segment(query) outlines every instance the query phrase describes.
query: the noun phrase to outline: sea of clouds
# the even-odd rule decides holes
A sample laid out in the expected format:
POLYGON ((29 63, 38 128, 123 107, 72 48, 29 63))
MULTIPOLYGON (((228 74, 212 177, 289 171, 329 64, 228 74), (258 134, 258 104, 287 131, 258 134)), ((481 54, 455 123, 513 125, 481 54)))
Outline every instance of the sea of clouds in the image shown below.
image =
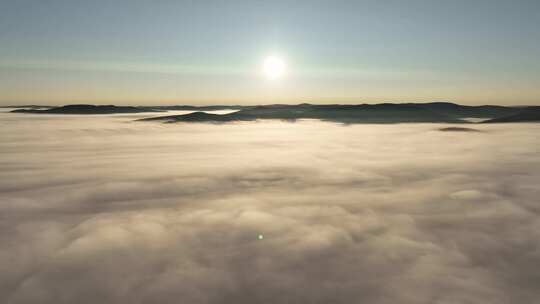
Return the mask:
POLYGON ((345 125, 313 121, 291 122, 252 122, 233 124, 168 124, 132 121, 145 115, 66 116, 0 113, 0 303, 12 304, 179 303, 371 303, 375 304, 416 303, 535 303, 540 297, 540 124, 474 125, 483 132, 440 132, 437 124, 345 125))

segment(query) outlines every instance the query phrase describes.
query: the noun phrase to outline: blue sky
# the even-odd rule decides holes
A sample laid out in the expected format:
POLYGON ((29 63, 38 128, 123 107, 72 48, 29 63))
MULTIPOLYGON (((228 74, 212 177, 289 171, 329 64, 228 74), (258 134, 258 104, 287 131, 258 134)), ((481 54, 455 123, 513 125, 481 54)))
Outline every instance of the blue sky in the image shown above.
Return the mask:
POLYGON ((0 5, 0 104, 37 103, 61 104, 79 102, 131 104, 187 104, 288 102, 353 103, 389 101, 420 101, 443 100, 469 104, 540 104, 540 1, 532 0, 505 1, 499 0, 439 1, 435 0, 341 1, 169 1, 111 0, 107 1, 3 0, 0 5), (260 66, 268 55, 281 57, 288 65, 286 76, 272 82, 261 75, 260 66))

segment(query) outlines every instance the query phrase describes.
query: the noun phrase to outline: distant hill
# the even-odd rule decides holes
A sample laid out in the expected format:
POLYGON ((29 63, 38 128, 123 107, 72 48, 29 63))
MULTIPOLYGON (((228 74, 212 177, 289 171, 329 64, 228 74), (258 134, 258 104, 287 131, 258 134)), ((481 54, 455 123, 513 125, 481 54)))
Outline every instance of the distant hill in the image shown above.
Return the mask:
POLYGON ((242 121, 260 119, 273 119, 293 121, 299 119, 314 119, 346 123, 395 123, 418 122, 443 122, 454 123, 465 122, 459 119, 411 104, 343 105, 323 105, 302 104, 298 105, 270 105, 249 107, 233 113, 221 115, 198 112, 184 115, 176 115, 144 119, 142 120, 151 121, 160 120, 170 122, 219 122, 242 121))
POLYGON ((519 113, 522 109, 510 107, 485 105, 481 106, 467 106, 445 102, 433 102, 431 103, 407 103, 395 104, 391 103, 347 105, 340 104, 318 105, 305 103, 296 105, 279 104, 255 106, 204 106, 200 107, 192 106, 178 106, 156 107, 162 109, 205 111, 228 109, 238 109, 238 112, 225 115, 205 116, 199 114, 191 116, 180 115, 149 119, 150 120, 183 121, 199 121, 203 122, 214 121, 237 121, 259 119, 278 119, 282 120, 313 119, 346 123, 392 123, 415 122, 433 122, 464 123, 463 118, 481 118, 485 119, 502 117, 519 113))
POLYGON ((483 122, 484 123, 500 123, 523 122, 540 122, 540 107, 529 107, 522 109, 519 113, 507 116, 497 118, 493 119, 483 122))
POLYGON ((468 106, 445 102, 434 102, 430 103, 422 103, 412 104, 426 109, 453 117, 458 118, 486 118, 486 119, 506 116, 519 113, 521 110, 520 108, 490 105, 474 106, 468 106))
POLYGON ((9 105, 7 106, 0 106, 0 108, 13 108, 18 109, 22 108, 33 109, 43 109, 52 108, 52 106, 42 105, 9 105))
POLYGON ((426 109, 413 104, 391 104, 387 103, 371 105, 370 104, 354 105, 314 105, 310 104, 290 105, 282 105, 260 106, 242 110, 236 113, 263 119, 280 119, 285 120, 308 119, 316 119, 328 121, 334 121, 346 123, 386 123, 409 122, 460 122, 460 120, 441 113, 439 113, 426 109))
POLYGON ((460 127, 445 127, 447 128, 442 128, 438 129, 439 131, 446 132, 483 132, 481 131, 476 129, 460 127))
POLYGON ((152 108, 142 107, 123 106, 105 105, 96 105, 78 104, 76 105, 69 105, 58 107, 51 108, 47 109, 19 109, 10 111, 16 113, 24 113, 47 114, 104 114, 127 113, 157 112, 160 111, 152 108))
POLYGON ((140 119, 140 121, 154 121, 177 122, 221 122, 244 121, 255 120, 256 118, 254 117, 232 113, 223 115, 207 113, 203 112, 194 112, 189 114, 181 115, 177 115, 154 117, 150 118, 140 119))
POLYGON ((464 118, 477 118, 488 119, 489 123, 500 122, 539 121, 539 107, 512 107, 485 105, 481 106, 467 106, 445 102, 433 102, 431 103, 392 103, 348 105, 336 104, 319 105, 306 103, 294 105, 280 104, 249 106, 232 105, 194 106, 185 105, 140 107, 128 106, 78 104, 47 108, 39 108, 39 106, 27 106, 27 108, 14 110, 11 112, 20 113, 53 114, 104 114, 127 113, 162 112, 173 110, 195 111, 195 113, 183 115, 166 116, 146 119, 173 122, 219 122, 242 121, 261 119, 273 119, 293 121, 299 119, 313 119, 346 123, 465 123, 464 118), (205 113, 202 111, 215 111, 218 110, 239 110, 236 112, 222 115, 205 113))

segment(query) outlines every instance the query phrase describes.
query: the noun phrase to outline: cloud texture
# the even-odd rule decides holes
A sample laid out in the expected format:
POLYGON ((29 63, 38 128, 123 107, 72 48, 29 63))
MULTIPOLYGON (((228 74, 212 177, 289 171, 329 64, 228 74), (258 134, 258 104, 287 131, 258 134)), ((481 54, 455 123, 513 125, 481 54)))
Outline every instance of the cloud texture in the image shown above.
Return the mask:
POLYGON ((478 126, 479 133, 437 131, 446 125, 423 124, 346 126, 319 122, 255 122, 235 124, 167 124, 132 122, 134 115, 98 116, 56 116, 0 114, 0 303, 46 303, 387 303, 532 303, 540 297, 540 204, 540 126, 532 124, 521 124, 478 126))

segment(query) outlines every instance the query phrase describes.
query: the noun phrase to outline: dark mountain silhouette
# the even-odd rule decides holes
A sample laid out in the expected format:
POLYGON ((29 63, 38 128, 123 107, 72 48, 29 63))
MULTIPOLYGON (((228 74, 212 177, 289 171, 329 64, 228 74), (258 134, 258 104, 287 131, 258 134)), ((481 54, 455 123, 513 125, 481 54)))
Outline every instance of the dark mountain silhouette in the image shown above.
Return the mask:
POLYGON ((160 110, 146 107, 118 106, 110 105, 94 105, 78 104, 76 105, 69 105, 47 109, 19 109, 10 111, 16 113, 25 113, 48 114, 104 114, 127 113, 156 112, 160 110))
POLYGON ((416 122, 434 122, 463 123, 462 118, 496 118, 515 114, 521 112, 519 108, 486 105, 482 106, 466 106, 445 102, 435 102, 431 103, 411 103, 395 104, 391 103, 373 104, 345 105, 340 104, 320 105, 305 103, 295 105, 277 104, 254 106, 176 106, 156 107, 161 109, 205 111, 229 109, 238 109, 239 111, 231 114, 210 116, 194 115, 180 115, 149 119, 150 120, 183 121, 199 121, 203 122, 214 121, 237 121, 259 119, 278 119, 282 120, 313 119, 346 123, 393 123, 416 122))
POLYGON ((313 105, 309 104, 291 105, 281 105, 259 106, 242 110, 236 113, 255 117, 261 119, 280 119, 285 120, 308 119, 316 119, 330 121, 336 121, 346 123, 385 123, 408 122, 461 122, 458 119, 411 104, 391 104, 387 103, 372 105, 368 104, 356 105, 313 105))
POLYGON ((0 108, 14 108, 18 109, 22 108, 33 109, 42 109, 53 108, 52 106, 42 105, 9 105, 7 106, 0 106, 0 108))
POLYGON ((243 109, 237 112, 221 115, 203 113, 199 112, 183 115, 168 116, 145 119, 142 120, 161 120, 171 122, 189 121, 190 122, 207 122, 212 121, 219 122, 242 121, 260 119, 273 119, 293 121, 299 119, 314 119, 346 123, 394 123, 417 122, 443 122, 454 123, 463 122, 462 120, 439 113, 411 104, 343 105, 321 105, 302 104, 298 105, 269 105, 249 107, 243 109))
POLYGON ((540 107, 529 107, 522 109, 519 113, 507 116, 496 118, 483 122, 484 123, 500 123, 523 122, 540 122, 540 107))
POLYGON ((447 128, 442 128, 438 129, 439 131, 448 132, 483 132, 481 131, 476 129, 460 127, 445 127, 447 128))
POLYGON ((413 104, 418 106, 435 112, 440 113, 457 118, 492 118, 505 116, 514 114, 519 113, 521 109, 513 107, 497 106, 491 105, 473 106, 469 106, 461 105, 453 103, 445 102, 431 102, 433 103, 413 104))
POLYGON ((405 123, 409 122, 424 123, 438 122, 443 123, 465 123, 464 118, 492 118, 487 122, 539 121, 538 107, 524 107, 520 108, 488 105, 482 106, 466 106, 445 102, 433 102, 431 103, 407 103, 395 104, 391 103, 371 104, 345 105, 341 104, 317 105, 306 103, 295 105, 277 104, 254 106, 242 106, 238 105, 230 106, 223 105, 207 106, 192 106, 186 105, 141 107, 125 106, 77 104, 43 109, 35 107, 13 110, 18 113, 57 114, 105 114, 155 112, 164 112, 170 110, 178 110, 197 111, 192 114, 157 117, 144 120, 157 120, 173 122, 219 122, 242 121, 260 119, 275 119, 293 121, 299 119, 314 119, 346 123, 405 123), (222 115, 204 113, 201 111, 227 110, 239 110, 233 113, 222 115))
POLYGON ((244 121, 255 120, 256 118, 250 116, 232 113, 230 114, 221 115, 202 112, 195 112, 183 115, 179 115, 163 116, 150 118, 140 119, 142 121, 155 121, 178 122, 221 122, 244 121))

